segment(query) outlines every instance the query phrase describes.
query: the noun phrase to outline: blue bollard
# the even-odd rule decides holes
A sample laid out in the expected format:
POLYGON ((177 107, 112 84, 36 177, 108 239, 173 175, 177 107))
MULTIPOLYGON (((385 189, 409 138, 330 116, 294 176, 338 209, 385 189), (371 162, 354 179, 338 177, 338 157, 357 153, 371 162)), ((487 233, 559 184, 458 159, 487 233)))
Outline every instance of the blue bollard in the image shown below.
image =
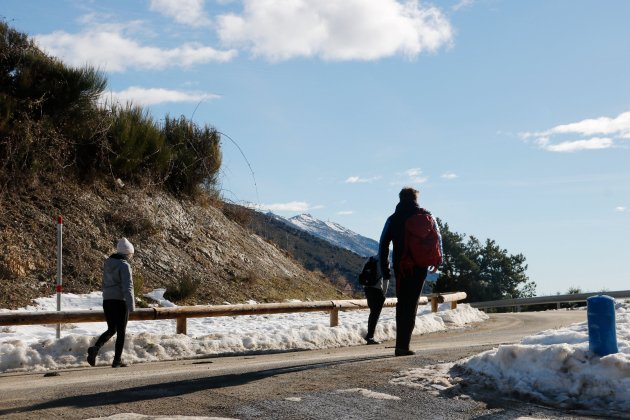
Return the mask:
POLYGON ((589 350, 601 357, 618 352, 618 349, 616 336, 615 311, 614 299, 608 296, 601 295, 587 298, 587 314, 589 337, 589 350))

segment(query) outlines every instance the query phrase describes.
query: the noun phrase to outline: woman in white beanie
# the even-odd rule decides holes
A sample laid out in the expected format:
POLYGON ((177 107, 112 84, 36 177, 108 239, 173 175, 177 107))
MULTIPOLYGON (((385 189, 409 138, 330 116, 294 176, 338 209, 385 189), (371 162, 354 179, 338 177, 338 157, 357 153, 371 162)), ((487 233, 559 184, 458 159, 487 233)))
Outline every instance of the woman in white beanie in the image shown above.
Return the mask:
POLYGON ((103 306, 108 328, 98 339, 95 345, 88 348, 87 362, 94 367, 99 349, 116 333, 115 353, 112 368, 127 366, 121 361, 129 312, 135 311, 135 303, 132 271, 129 262, 134 253, 134 246, 125 238, 121 238, 117 244, 117 251, 105 260, 103 272, 103 306))

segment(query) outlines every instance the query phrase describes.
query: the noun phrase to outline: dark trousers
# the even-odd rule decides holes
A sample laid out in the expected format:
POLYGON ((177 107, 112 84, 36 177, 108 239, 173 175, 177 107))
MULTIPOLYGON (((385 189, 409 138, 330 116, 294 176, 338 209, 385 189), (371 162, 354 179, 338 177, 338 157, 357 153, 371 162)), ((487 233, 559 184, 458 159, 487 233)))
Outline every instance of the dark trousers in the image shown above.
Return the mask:
POLYGON ((396 349, 408 350, 413 330, 415 325, 418 303, 423 284, 427 274, 427 267, 416 267, 409 276, 403 276, 397 273, 396 281, 400 282, 397 286, 396 325, 396 349))
POLYGON ((115 353, 114 360, 120 362, 124 345, 126 328, 128 320, 128 311, 126 302, 121 300, 103 300, 103 307, 107 323, 108 329, 100 336, 95 345, 98 351, 114 334, 116 334, 115 353))
POLYGON ((373 338, 376 326, 385 301, 385 297, 383 291, 379 288, 369 287, 365 287, 364 289, 368 305, 370 312, 368 319, 368 329, 367 333, 366 338, 373 338))

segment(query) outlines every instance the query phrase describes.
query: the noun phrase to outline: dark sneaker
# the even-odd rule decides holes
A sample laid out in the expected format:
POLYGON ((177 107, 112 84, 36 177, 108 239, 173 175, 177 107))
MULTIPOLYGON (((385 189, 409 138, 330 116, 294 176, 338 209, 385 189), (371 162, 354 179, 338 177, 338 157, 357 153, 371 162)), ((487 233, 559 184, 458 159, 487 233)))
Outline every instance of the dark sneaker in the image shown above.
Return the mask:
POLYGON ((365 339, 368 345, 374 345, 381 344, 380 342, 376 340, 372 337, 366 337, 365 339))
POLYGON ((112 368, 116 368, 127 367, 128 365, 119 361, 113 361, 112 366, 112 368))
POLYGON ((98 353, 98 349, 97 348, 93 346, 94 347, 89 347, 87 353, 88 353, 87 360, 90 366, 95 366, 96 361, 96 357, 98 353))
POLYGON ((395 351, 395 356, 407 356, 414 355, 415 353, 414 351, 407 349, 402 349, 396 348, 395 351))

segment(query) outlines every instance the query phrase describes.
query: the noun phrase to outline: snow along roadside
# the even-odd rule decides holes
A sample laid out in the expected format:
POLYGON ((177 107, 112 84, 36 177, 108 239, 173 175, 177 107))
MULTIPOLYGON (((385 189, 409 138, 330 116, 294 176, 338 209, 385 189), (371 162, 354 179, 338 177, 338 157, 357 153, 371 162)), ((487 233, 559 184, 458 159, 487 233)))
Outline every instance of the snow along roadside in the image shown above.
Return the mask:
MULTIPOLYGON (((175 335, 175 320, 149 321, 129 321, 123 357, 126 363, 137 363, 162 360, 176 360, 211 355, 304 349, 317 349, 358 345, 364 344, 368 314, 367 310, 344 311, 339 314, 339 327, 329 327, 329 314, 322 312, 268 315, 200 318, 188 319, 188 335, 175 335)), ((104 323, 82 323, 65 325, 61 339, 55 340, 55 325, 7 327, 0 329, 0 372, 27 371, 42 371, 81 366, 87 366, 86 350, 106 328, 104 323)), ((481 322, 489 318, 486 314, 465 304, 460 304, 456 310, 450 310, 450 304, 444 304, 437 313, 431 313, 429 307, 420 307, 414 335, 462 327, 468 323, 481 322)), ((62 307, 69 310, 76 309, 101 310, 102 297, 99 291, 84 295, 65 294, 62 307)), ((377 327, 375 337, 380 340, 393 340, 395 336, 395 311, 391 308, 384 308, 377 327)), ((114 338, 102 348, 97 361, 98 365, 110 365, 113 357, 114 343, 114 338)), ((38 299, 35 306, 22 310, 55 310, 56 296, 38 299)))
MULTIPOLYGON (((435 394, 448 390, 456 391, 459 384, 474 384, 497 390, 502 394, 540 402, 557 407, 597 411, 630 413, 630 303, 616 303, 617 336, 619 352, 600 358, 588 350, 588 328, 586 322, 574 324, 566 328, 544 331, 521 340, 520 344, 505 345, 457 362, 428 366, 402 372, 391 383, 426 389, 435 394)), ((459 399, 468 397, 460 394, 459 399)))

